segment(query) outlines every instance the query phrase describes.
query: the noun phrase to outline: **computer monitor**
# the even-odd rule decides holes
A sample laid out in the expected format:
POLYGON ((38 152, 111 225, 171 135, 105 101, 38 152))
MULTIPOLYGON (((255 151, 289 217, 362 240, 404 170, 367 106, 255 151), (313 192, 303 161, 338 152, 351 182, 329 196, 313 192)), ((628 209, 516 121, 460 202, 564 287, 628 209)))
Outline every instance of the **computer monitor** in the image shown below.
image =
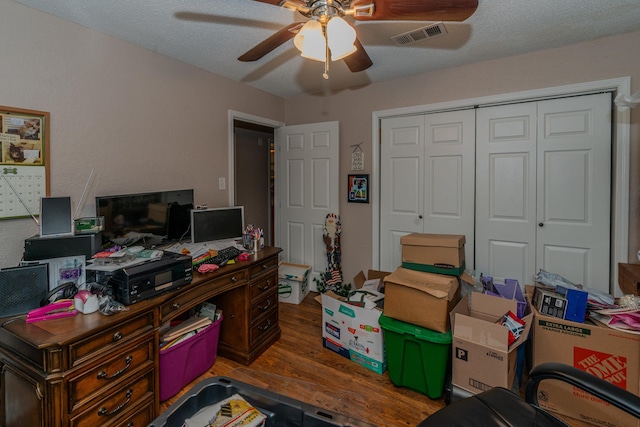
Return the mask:
POLYGON ((55 237, 73 235, 73 225, 71 205, 71 201, 70 197, 42 197, 40 204, 40 237, 55 237))
POLYGON ((208 242, 213 241, 237 239, 242 238, 244 231, 244 206, 234 206, 236 207, 213 208, 191 211, 191 235, 192 243, 208 242))

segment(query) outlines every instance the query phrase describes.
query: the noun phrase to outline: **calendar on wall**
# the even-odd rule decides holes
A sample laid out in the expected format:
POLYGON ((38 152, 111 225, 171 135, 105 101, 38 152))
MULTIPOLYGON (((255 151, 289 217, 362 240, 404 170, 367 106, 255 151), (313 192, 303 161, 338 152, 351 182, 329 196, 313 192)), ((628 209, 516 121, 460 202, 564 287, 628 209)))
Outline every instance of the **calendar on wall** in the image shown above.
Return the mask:
POLYGON ((0 220, 5 219, 26 217, 39 214, 40 204, 40 198, 45 197, 49 194, 47 154, 49 147, 49 113, 31 110, 20 109, 0 106, 0 220))

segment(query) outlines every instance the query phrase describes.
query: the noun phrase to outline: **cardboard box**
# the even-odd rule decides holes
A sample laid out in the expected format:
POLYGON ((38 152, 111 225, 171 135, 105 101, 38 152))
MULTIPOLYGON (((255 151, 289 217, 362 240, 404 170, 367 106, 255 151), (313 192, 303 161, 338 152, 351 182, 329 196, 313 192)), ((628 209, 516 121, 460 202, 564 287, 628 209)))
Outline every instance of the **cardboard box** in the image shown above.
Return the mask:
POLYGON ((455 277, 411 270, 400 267, 394 272, 384 278, 385 299, 384 306, 384 314, 389 317, 439 332, 446 332, 450 330, 450 319, 449 314, 460 298, 460 291, 459 280, 455 277))
POLYGON ((523 291, 517 279, 500 278, 496 278, 489 276, 482 276, 481 280, 485 293, 491 294, 505 298, 517 301, 517 311, 515 314, 520 318, 524 317, 527 313, 528 304, 524 296, 523 291))
POLYGON ((634 264, 618 263, 618 281, 619 287, 623 294, 640 295, 640 264, 634 264))
POLYGON ((383 334, 379 321, 382 312, 378 309, 368 309, 355 306, 347 303, 327 292, 321 295, 322 307, 322 334, 323 346, 377 373, 381 374, 386 371, 387 365, 383 334))
POLYGON ((402 253, 402 267, 413 270, 442 274, 459 276, 464 272, 465 264, 465 253, 464 249, 465 239, 465 235, 430 234, 413 233, 401 237, 402 253))
MULTIPOLYGON (((618 331, 601 324, 579 323, 544 315, 534 309, 533 346, 533 366, 548 362, 558 362, 573 366, 600 377, 636 395, 640 393, 640 335, 618 331)), ((616 426, 640 426, 640 421, 567 384, 560 384, 550 381, 542 381, 539 386, 538 394, 544 394, 545 399, 539 399, 540 406, 548 410, 597 425, 616 426)))
POLYGON ((479 393, 497 386, 512 389, 516 375, 518 348, 527 340, 533 320, 533 313, 524 316, 525 326, 521 336, 509 347, 509 331, 506 327, 496 323, 508 311, 517 312, 517 301, 476 292, 469 295, 465 295, 451 312, 452 332, 452 383, 457 386, 472 393, 479 393))
POLYGON ((278 294, 280 302, 298 304, 310 293, 309 279, 311 268, 309 265, 294 264, 286 262, 280 262, 279 267, 278 294))

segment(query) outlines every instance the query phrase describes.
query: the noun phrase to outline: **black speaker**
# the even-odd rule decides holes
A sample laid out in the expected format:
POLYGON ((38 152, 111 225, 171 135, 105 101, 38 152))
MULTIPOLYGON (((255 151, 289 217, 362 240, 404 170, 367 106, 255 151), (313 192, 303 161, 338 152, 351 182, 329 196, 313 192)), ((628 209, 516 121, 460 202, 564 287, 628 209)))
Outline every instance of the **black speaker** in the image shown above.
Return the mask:
POLYGON ((38 236, 34 236, 25 240, 25 249, 23 259, 26 261, 31 261, 63 257, 78 256, 84 255, 87 260, 101 250, 102 242, 102 232, 95 234, 91 234, 42 238, 38 236))
POLYGON ((40 307, 40 303, 47 295, 49 291, 48 276, 48 264, 42 264, 7 268, 0 270, 0 317, 4 317, 27 313, 32 309, 40 307))

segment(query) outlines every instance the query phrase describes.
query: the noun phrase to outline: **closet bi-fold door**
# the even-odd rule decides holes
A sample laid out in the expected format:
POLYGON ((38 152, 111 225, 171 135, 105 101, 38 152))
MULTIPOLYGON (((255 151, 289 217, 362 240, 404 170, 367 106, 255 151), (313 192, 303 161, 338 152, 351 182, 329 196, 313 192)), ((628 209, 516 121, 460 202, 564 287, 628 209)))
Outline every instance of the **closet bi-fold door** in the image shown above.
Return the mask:
POLYGON ((611 175, 611 101, 609 93, 510 105, 480 108, 477 113, 476 156, 476 270, 486 275, 514 278, 523 283, 532 283, 532 278, 539 269, 559 274, 573 282, 609 292, 610 193, 611 175))
POLYGON ((458 111, 382 119, 381 134, 380 270, 392 271, 401 265, 401 249, 400 238, 408 233, 464 234, 466 238, 466 252, 467 266, 473 268, 474 237, 474 162, 475 114, 473 110, 458 111))

